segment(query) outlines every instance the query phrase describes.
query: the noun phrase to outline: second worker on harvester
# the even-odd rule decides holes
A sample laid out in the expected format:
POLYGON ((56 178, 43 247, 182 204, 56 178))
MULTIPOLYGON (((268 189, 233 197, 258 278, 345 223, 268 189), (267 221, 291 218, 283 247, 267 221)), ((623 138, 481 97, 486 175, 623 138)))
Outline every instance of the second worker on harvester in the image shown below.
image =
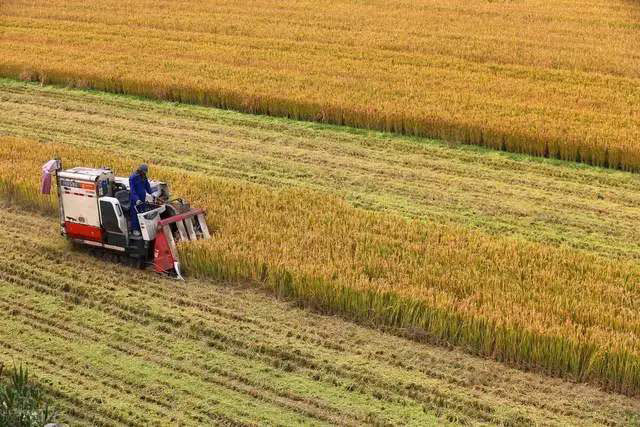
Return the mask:
POLYGON ((130 197, 130 212, 132 228, 134 235, 140 235, 140 226, 137 214, 137 207, 145 203, 147 194, 151 195, 151 188, 147 177, 148 167, 145 163, 139 166, 136 172, 129 177, 130 197))

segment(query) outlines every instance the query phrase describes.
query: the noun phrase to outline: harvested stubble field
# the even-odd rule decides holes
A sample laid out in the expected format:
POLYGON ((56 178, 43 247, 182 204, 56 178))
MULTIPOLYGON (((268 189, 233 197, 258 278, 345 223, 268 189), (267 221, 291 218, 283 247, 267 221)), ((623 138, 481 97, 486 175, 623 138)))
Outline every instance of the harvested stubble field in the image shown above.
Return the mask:
POLYGON ((607 394, 594 388, 528 374, 454 351, 416 343, 292 306, 237 283, 230 286, 190 279, 185 285, 98 259, 82 251, 72 251, 56 233, 57 220, 2 203, 0 211, 0 361, 21 360, 28 364, 72 425, 252 425, 305 423, 312 425, 410 424, 421 425, 456 423, 520 425, 626 425, 638 421, 638 400, 607 394))
MULTIPOLYGON (((192 275, 227 280, 245 280, 315 308, 365 322, 414 332, 427 341, 456 345, 472 353, 490 357, 518 366, 602 385, 610 389, 636 395, 640 389, 640 316, 634 303, 640 298, 640 269, 635 262, 608 259, 577 250, 492 236, 460 227, 430 223, 358 209, 331 195, 293 188, 269 189, 259 185, 165 166, 154 166, 154 177, 172 183, 175 192, 208 209, 214 239, 181 247, 181 256, 192 275)), ((0 192, 17 203, 52 211, 53 204, 37 194, 38 175, 23 172, 37 169, 46 160, 58 154, 68 165, 112 165, 121 175, 133 169, 141 159, 133 155, 115 156, 112 152, 56 143, 41 143, 5 138, 0 143, 0 192)))
POLYGON ((640 54, 640 7, 635 0, 535 0, 503 2, 456 0, 335 1, 323 3, 296 0, 218 1, 139 1, 134 4, 120 0, 52 0, 45 2, 5 0, 0 7, 0 73, 5 76, 93 88, 261 113, 468 142, 506 150, 635 170, 640 169, 640 54))

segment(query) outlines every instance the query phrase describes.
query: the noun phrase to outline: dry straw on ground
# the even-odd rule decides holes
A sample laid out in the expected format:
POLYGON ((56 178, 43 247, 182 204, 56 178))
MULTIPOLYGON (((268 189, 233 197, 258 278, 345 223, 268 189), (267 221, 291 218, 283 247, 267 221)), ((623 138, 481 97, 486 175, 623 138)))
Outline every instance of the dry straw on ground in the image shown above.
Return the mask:
MULTIPOLYGON (((355 209, 336 197, 302 190, 271 191, 259 186, 165 167, 154 167, 154 177, 169 181, 177 193, 208 209, 213 240, 181 246, 181 257, 190 274, 229 280, 248 280, 316 308, 371 323, 424 331, 430 341, 460 346, 470 352, 555 375, 601 384, 608 388, 635 395, 640 389, 640 317, 634 303, 639 297, 640 270, 635 263, 614 261, 572 250, 488 236, 456 227, 436 225, 355 209)), ((0 146, 0 193, 22 204, 53 211, 53 201, 37 194, 39 166, 54 154, 62 157, 68 166, 80 164, 111 165, 122 175, 133 169, 140 158, 115 158, 109 153, 56 144, 44 144, 4 138, 0 146)))
POLYGON ((45 2, 3 1, 0 46, 0 75, 222 107, 254 112, 448 139, 501 149, 631 170, 640 170, 640 58, 636 52, 640 43, 640 5, 627 0, 551 1, 537 0, 500 2, 455 0, 417 1, 336 1, 318 6, 317 2, 262 0, 247 2, 225 1, 138 1, 135 6, 115 0, 53 0, 45 2))

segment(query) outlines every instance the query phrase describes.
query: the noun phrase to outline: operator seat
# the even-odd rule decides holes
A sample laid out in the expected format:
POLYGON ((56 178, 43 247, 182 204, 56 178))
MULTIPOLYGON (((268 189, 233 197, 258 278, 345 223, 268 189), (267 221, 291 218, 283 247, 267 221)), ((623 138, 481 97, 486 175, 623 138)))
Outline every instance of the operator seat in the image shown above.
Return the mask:
POLYGON ((127 213, 130 209, 130 191, 125 189, 124 190, 120 190, 115 193, 115 198, 117 198, 121 206, 122 211, 127 213))

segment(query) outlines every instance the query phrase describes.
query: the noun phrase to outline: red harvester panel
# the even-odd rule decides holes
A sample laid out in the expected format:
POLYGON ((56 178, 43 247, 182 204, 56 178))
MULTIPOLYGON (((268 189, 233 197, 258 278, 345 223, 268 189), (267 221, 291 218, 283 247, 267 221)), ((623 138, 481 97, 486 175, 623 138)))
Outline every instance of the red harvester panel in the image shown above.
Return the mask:
POLYGON ((184 220, 184 219, 195 216, 199 214, 203 214, 205 212, 204 209, 198 208, 194 208, 184 213, 175 215, 171 217, 159 221, 158 226, 159 230, 163 226, 169 224, 184 220))
POLYGON ((165 235, 162 227, 159 226, 155 241, 154 250, 154 261, 155 271, 159 273, 167 272, 173 269, 175 260, 173 256, 168 242, 165 235))
POLYGON ((71 238, 81 239, 94 241, 99 242, 103 242, 103 232, 102 228, 81 224, 69 222, 65 222, 65 228, 67 235, 71 238))

